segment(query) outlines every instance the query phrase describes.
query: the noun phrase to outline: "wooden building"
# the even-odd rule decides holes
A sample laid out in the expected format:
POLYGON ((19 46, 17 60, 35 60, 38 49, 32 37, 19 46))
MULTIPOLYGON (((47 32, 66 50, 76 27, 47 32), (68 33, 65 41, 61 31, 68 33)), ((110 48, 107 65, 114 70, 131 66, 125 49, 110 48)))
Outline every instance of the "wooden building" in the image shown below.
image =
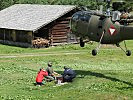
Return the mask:
POLYGON ((55 45, 67 43, 75 43, 77 42, 77 38, 72 34, 70 32, 70 28, 69 24, 71 17, 77 10, 76 6, 68 5, 41 5, 23 4, 16 4, 12 6, 1 11, 0 12, 0 43, 12 45, 27 47, 31 47, 32 45, 32 41, 36 39, 41 38, 49 40, 51 45, 55 45))

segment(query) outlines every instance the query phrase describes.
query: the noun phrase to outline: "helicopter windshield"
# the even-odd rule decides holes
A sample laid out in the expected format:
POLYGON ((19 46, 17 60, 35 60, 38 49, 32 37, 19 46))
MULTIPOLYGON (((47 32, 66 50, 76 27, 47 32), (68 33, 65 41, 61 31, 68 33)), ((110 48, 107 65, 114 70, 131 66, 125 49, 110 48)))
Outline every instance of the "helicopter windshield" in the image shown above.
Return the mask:
POLYGON ((80 11, 76 13, 72 16, 72 20, 76 21, 80 21, 79 20, 88 22, 91 16, 90 17, 91 13, 89 12, 84 11, 80 11))
POLYGON ((81 21, 85 23, 88 23, 91 17, 91 12, 83 11, 78 11, 80 12, 76 12, 72 17, 71 22, 71 28, 73 32, 76 32, 77 28, 77 24, 81 22, 81 21))

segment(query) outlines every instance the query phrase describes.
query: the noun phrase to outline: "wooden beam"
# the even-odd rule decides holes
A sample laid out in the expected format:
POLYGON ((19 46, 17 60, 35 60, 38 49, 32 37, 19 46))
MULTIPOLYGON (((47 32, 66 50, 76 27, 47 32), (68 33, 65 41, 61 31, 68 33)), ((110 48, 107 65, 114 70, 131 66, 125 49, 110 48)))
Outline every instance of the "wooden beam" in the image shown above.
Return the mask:
POLYGON ((63 39, 67 39, 67 36, 61 37, 54 37, 53 35, 53 40, 58 40, 63 39))

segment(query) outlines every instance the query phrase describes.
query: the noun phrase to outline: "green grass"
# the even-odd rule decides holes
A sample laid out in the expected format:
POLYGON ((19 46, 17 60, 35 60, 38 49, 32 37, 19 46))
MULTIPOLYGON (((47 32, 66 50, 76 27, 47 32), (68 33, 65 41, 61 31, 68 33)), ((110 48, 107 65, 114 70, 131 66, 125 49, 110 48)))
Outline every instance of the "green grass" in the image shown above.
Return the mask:
MULTIPOLYGON (((97 56, 92 56, 90 51, 98 45, 95 42, 93 45, 87 44, 84 48, 80 48, 79 45, 67 45, 40 49, 24 48, 10 46, 4 45, 0 45, 0 100, 132 100, 133 98, 133 56, 128 57, 118 48, 110 46, 105 46, 101 48, 97 56), (36 76, 38 71, 40 67, 46 68, 48 61, 52 61, 54 69, 59 73, 62 73, 63 69, 62 67, 66 65, 76 70, 77 76, 73 82, 62 86, 57 86, 52 82, 47 83, 41 87, 34 86, 36 76), (27 56, 31 54, 33 56, 27 56)), ((127 44, 128 48, 133 51, 133 41, 128 41, 127 44)))

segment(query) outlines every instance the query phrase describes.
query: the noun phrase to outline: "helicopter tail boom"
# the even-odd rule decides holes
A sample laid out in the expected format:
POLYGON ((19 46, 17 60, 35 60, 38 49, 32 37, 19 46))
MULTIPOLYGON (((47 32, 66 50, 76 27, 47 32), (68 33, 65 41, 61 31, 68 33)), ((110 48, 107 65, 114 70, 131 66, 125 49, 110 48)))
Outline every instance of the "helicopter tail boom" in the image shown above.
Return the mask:
POLYGON ((129 40, 133 39, 133 26, 125 26, 121 25, 120 28, 120 33, 123 40, 129 40))

